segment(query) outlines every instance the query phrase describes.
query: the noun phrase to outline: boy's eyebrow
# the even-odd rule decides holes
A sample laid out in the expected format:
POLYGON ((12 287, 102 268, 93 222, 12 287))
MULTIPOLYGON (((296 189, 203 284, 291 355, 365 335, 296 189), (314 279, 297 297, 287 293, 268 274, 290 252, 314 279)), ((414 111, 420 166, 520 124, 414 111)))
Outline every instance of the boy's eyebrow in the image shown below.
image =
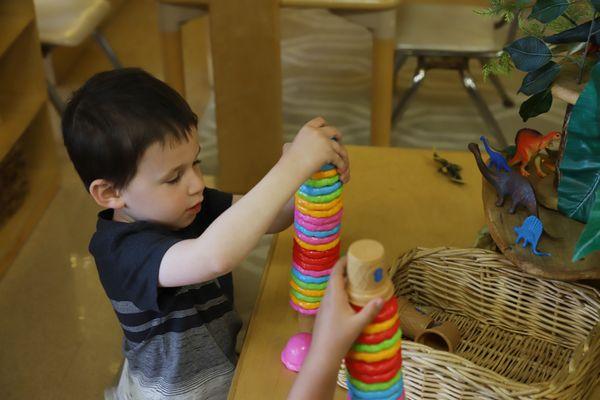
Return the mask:
MULTIPOLYGON (((175 172, 182 169, 186 165, 183 163, 173 168, 169 171, 163 175, 161 179, 165 179, 175 172)), ((194 161, 197 159, 200 153, 202 148, 200 144, 198 147, 198 150, 195 157, 194 156, 194 161)))

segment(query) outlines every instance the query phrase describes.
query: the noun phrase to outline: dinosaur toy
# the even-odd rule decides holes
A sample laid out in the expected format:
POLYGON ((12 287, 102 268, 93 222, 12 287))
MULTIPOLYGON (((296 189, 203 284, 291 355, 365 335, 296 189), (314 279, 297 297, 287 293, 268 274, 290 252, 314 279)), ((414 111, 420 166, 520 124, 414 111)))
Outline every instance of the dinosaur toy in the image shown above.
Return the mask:
POLYGON ((514 229, 517 234, 516 245, 523 239, 522 247, 525 248, 530 244, 532 249, 533 254, 540 256, 550 256, 550 254, 541 252, 537 250, 538 242, 542 234, 543 230, 543 226, 541 221, 534 215, 528 216, 520 227, 515 227, 514 229))
POLYGON ((434 161, 441 165, 440 166, 437 171, 447 176, 453 182, 459 184, 463 184, 465 183, 462 179, 460 172, 462 169, 461 165, 451 163, 445 159, 440 157, 434 150, 433 157, 434 161))
POLYGON ((538 216, 538 210, 536 198, 533 188, 528 180, 512 169, 508 172, 497 171, 491 169, 483 162, 478 144, 474 143, 470 143, 467 148, 473 153, 479 169, 486 180, 495 188, 497 196, 496 206, 501 207, 504 203, 506 196, 510 195, 512 199, 512 204, 508 212, 513 214, 520 205, 528 210, 530 214, 538 216))
POLYGON ((494 167, 499 170, 503 170, 509 173, 510 168, 506 160, 503 155, 496 151, 492 149, 486 137, 482 135, 480 138, 490 158, 488 166, 491 168, 494 167))
MULTIPOLYGON (((539 152, 543 150, 550 145, 553 141, 561 139, 561 133, 557 131, 552 131, 545 135, 543 135, 537 130, 526 128, 522 128, 517 133, 515 138, 516 148, 516 152, 513 158, 507 163, 511 166, 521 163, 519 170, 522 176, 530 176, 526 169, 530 161, 538 156, 539 152)), ((542 170, 540 165, 536 162, 535 167, 537 175, 543 178, 547 175, 542 170)))

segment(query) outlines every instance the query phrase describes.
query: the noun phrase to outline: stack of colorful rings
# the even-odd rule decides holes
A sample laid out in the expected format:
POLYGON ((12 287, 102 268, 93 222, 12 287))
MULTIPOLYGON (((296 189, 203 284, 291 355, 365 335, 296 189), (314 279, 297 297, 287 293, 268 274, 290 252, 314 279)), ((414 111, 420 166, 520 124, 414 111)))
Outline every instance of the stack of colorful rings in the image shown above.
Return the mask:
MULTIPOLYGON (((395 296, 391 296, 386 302, 371 324, 367 325, 352 347, 345 360, 348 374, 348 398, 355 400, 405 400, 402 367, 401 344, 402 331, 399 327, 398 304, 395 296)), ((361 306, 351 305, 356 311, 360 311, 361 306)))
POLYGON ((331 269, 340 256, 340 230, 343 211, 342 202, 342 183, 334 165, 328 164, 323 167, 302 185, 295 195, 294 232, 294 243, 290 287, 290 306, 303 315, 312 315, 316 314, 328 282, 331 269))

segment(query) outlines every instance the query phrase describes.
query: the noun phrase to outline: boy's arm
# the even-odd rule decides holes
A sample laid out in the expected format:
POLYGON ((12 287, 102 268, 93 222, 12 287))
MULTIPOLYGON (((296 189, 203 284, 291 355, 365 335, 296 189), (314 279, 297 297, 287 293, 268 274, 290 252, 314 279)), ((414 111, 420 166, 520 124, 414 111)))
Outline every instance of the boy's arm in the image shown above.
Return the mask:
POLYGON ((197 238, 178 242, 165 253, 161 262, 159 273, 159 285, 167 287, 185 285, 208 281, 229 272, 246 257, 273 223, 279 212, 289 200, 300 185, 315 171, 329 161, 344 171, 345 163, 341 155, 344 149, 336 142, 329 139, 333 136, 339 138, 341 134, 334 128, 326 126, 322 117, 311 121, 301 129, 291 146, 277 163, 257 185, 222 214, 197 238))
MULTIPOLYGON (((293 223, 294 217, 294 198, 293 195, 290 199, 279 212, 271 225, 268 229, 266 233, 268 234, 272 234, 281 232, 289 227, 293 223)), ((240 199, 244 196, 241 195, 233 195, 232 205, 236 203, 240 199)))

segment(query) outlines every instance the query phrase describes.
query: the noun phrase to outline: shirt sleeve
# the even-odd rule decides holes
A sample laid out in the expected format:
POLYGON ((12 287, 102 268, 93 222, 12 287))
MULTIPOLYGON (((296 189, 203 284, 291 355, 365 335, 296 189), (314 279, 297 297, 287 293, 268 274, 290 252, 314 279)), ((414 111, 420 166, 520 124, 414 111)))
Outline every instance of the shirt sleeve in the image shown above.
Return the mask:
POLYGON ((167 250, 181 239, 170 235, 166 232, 152 229, 128 229, 127 225, 121 232, 116 232, 105 240, 100 239, 90 245, 90 250, 95 257, 101 281, 109 298, 118 301, 131 301, 138 309, 160 311, 161 295, 169 293, 168 288, 158 288, 158 282, 159 270, 162 259, 167 250))

